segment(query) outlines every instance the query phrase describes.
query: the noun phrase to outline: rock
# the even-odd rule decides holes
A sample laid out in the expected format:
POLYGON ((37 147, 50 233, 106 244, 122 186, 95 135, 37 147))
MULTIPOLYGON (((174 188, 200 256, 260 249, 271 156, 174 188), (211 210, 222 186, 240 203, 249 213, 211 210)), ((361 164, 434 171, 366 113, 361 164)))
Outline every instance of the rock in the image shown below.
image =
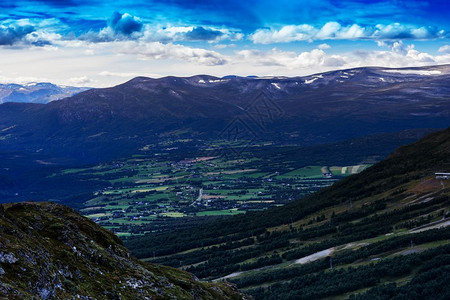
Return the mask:
POLYGON ((45 300, 45 299, 49 299, 53 294, 53 291, 49 289, 45 288, 42 288, 39 292, 40 297, 45 300))
POLYGON ((0 263, 7 263, 12 264, 17 262, 18 260, 13 253, 8 253, 0 252, 0 263))

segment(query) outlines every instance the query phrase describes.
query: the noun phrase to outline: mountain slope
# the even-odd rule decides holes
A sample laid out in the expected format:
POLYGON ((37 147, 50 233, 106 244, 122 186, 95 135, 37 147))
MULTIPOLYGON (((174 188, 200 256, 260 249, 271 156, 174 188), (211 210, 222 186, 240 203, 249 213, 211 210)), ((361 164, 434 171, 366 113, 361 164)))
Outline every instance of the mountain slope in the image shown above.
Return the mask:
MULTIPOLYGON (((350 176, 319 192, 281 207, 237 216, 196 228, 165 234, 151 234, 145 237, 126 240, 126 245, 140 258, 184 268, 203 278, 229 278, 257 298, 265 299, 284 294, 288 299, 309 298, 314 299, 338 295, 347 297, 352 293, 360 293, 383 283, 393 283, 394 287, 408 284, 411 291, 420 288, 420 276, 431 276, 428 265, 439 262, 450 253, 449 237, 450 181, 436 179, 434 172, 450 172, 450 129, 431 134, 418 142, 400 148, 385 160, 356 175, 350 176), (395 270, 394 266, 401 266, 397 273, 382 273, 387 269, 395 270), (156 251, 160 257, 152 260, 149 251, 156 251), (332 271, 328 271, 331 262, 334 267, 332 271)), ((439 273, 432 275, 440 282, 449 275, 448 265, 449 261, 445 260, 439 273)), ((373 293, 386 293, 385 288, 381 286, 373 293)), ((427 279, 422 286, 434 284, 427 279)), ((404 290, 399 288, 398 294, 404 290)))
POLYGON ((91 299, 239 299, 246 298, 229 285, 223 284, 212 284, 200 282, 189 273, 167 267, 142 263, 132 257, 116 236, 70 209, 53 203, 17 203, 0 205, 0 297, 19 299, 66 299, 70 298, 91 299))
POLYGON ((204 140, 224 137, 220 134, 237 118, 240 123, 244 123, 248 133, 256 136, 258 140, 308 145, 333 142, 381 132, 392 132, 415 128, 442 128, 448 126, 450 105, 448 100, 450 65, 412 69, 363 68, 331 72, 304 77, 284 78, 219 78, 203 75, 186 78, 168 77, 157 79, 140 77, 112 88, 88 90, 67 99, 43 105, 9 103, 0 105, 0 150, 20 150, 88 160, 101 160, 129 154, 146 145, 153 145, 170 136, 173 131, 183 128, 186 132, 180 136, 204 140))

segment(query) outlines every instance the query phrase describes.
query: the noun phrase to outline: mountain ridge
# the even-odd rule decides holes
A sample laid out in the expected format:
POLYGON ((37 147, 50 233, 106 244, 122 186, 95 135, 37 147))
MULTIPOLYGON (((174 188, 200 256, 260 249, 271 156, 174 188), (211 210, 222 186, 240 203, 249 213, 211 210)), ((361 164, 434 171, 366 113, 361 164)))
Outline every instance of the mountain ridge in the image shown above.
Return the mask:
POLYGON ((115 87, 89 90, 68 98, 44 105, 22 104, 0 104, 0 150, 16 149, 46 153, 56 156, 75 157, 84 152, 83 159, 99 160, 99 153, 110 153, 109 158, 130 154, 145 145, 158 143, 163 135, 182 127, 189 131, 188 135, 200 140, 217 139, 225 129, 237 119, 246 125, 248 135, 255 135, 259 141, 276 141, 306 145, 327 143, 364 136, 370 134, 417 128, 445 128, 449 122, 450 105, 448 101, 450 65, 416 69, 427 75, 384 72, 382 68, 363 68, 328 72, 323 74, 282 79, 238 78, 225 79, 207 76, 196 76, 183 78, 171 77, 156 79, 138 77, 115 87), (124 150, 121 154, 111 152, 111 139, 124 150))

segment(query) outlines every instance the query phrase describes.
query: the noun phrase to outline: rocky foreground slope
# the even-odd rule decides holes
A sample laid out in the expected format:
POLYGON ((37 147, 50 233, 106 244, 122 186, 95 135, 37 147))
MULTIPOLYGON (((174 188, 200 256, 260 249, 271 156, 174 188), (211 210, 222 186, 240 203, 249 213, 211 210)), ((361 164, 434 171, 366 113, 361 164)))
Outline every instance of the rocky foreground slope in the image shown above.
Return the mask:
POLYGON ((143 263, 134 258, 117 237, 69 208, 53 203, 17 203, 0 205, 0 298, 19 299, 245 299, 246 297, 229 284, 216 284, 201 282, 189 273, 172 268, 143 263))

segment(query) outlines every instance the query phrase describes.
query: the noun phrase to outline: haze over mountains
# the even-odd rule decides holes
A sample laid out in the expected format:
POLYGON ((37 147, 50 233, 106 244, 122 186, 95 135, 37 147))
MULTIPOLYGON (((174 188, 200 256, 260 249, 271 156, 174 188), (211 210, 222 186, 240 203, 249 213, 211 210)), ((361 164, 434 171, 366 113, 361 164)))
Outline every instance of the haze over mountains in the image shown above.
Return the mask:
POLYGON ((362 68, 329 72, 305 77, 285 78, 223 78, 201 75, 186 78, 168 77, 157 79, 138 77, 123 84, 110 88, 88 90, 63 100, 45 104, 6 103, 0 106, 0 150, 16 150, 94 161, 131 153, 146 145, 153 145, 181 128, 189 138, 210 139, 223 138, 223 132, 231 124, 241 126, 247 140, 273 141, 303 145, 328 143, 383 132, 395 132, 407 129, 422 128, 444 128, 449 124, 450 65, 406 69, 362 68))
POLYGON ((46 82, 32 82, 25 84, 0 84, 0 103, 12 102, 35 103, 45 103, 69 97, 77 93, 87 90, 90 88, 82 87, 60 86, 46 82))

